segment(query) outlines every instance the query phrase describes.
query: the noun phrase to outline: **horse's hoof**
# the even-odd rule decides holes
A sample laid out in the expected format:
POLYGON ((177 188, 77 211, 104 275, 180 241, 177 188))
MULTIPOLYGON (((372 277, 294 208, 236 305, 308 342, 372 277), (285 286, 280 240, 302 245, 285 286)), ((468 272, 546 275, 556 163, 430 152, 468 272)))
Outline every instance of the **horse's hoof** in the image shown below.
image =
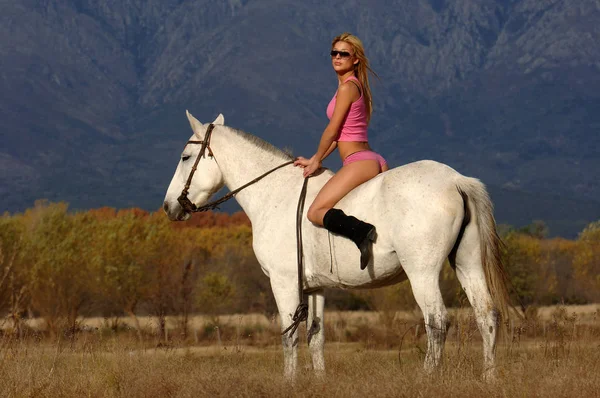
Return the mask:
POLYGON ((483 374, 483 381, 487 383, 496 383, 498 380, 497 373, 495 368, 488 368, 490 369, 485 370, 483 374))

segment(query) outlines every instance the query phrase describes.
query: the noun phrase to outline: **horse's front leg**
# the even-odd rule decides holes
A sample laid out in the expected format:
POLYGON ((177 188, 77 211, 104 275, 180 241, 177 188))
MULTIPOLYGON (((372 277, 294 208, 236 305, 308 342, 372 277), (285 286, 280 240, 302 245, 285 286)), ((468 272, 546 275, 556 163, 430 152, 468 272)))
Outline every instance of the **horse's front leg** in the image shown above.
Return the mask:
POLYGON ((307 323, 307 338, 312 358, 313 369, 318 376, 324 375, 325 368, 324 351, 324 343, 325 339, 324 332, 324 295, 322 290, 311 292, 308 299, 309 309, 307 323))
MULTIPOLYGON (((286 330, 292 323, 293 316, 299 304, 298 287, 298 282, 293 278, 283 278, 271 276, 271 286, 278 309, 281 321, 281 331, 286 330)), ((297 364, 297 353, 298 333, 296 329, 293 333, 290 331, 282 335, 282 343, 284 355, 284 375, 288 380, 293 381, 295 377, 297 364)))

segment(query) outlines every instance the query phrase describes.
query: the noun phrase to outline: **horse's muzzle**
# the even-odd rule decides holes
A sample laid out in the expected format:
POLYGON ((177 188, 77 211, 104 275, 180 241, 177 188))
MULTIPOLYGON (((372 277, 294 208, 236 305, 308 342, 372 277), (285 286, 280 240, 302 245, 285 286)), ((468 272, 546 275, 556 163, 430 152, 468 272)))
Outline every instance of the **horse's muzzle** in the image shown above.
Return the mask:
POLYGON ((171 206, 167 201, 163 201, 163 210, 167 216, 171 221, 184 221, 188 220, 192 215, 184 209, 178 206, 171 206))

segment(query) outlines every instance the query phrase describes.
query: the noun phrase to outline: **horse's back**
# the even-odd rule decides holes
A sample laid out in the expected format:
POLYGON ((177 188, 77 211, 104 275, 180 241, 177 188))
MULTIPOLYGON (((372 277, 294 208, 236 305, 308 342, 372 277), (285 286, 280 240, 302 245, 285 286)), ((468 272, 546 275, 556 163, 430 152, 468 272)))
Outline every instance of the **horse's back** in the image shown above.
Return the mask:
POLYGON ((429 209, 433 210, 446 208, 460 203, 462 208, 462 199, 457 188, 459 181, 466 178, 447 165, 435 161, 423 160, 391 169, 356 188, 339 202, 339 206, 358 217, 363 215, 369 218, 375 216, 389 218, 404 217, 419 210, 429 209))
POLYGON ((336 205, 347 213, 373 224, 377 230, 377 239, 373 249, 374 257, 374 265, 369 272, 361 271, 358 266, 359 252, 350 240, 336 235, 330 235, 322 228, 311 228, 309 249, 314 262, 311 277, 321 280, 317 283, 328 285, 336 281, 344 287, 366 287, 389 284, 404 278, 402 258, 409 259, 420 252, 429 253, 434 257, 446 256, 456 238, 464 213, 464 203, 456 185, 464 177, 448 166, 434 161, 419 161, 395 168, 381 174, 353 190, 336 205))

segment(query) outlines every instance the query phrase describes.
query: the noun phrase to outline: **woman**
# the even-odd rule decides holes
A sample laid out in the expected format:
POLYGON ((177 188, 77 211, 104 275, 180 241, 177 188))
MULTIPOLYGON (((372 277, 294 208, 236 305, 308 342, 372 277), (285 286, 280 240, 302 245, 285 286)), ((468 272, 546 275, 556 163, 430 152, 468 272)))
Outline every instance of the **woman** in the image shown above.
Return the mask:
POLYGON ((304 177, 310 176, 321 168, 321 163, 337 146, 344 165, 323 187, 308 210, 308 219, 316 225, 323 226, 328 230, 351 239, 359 248, 361 255, 361 269, 365 269, 371 256, 372 241, 375 237, 375 227, 356 218, 345 214, 342 210, 333 208, 336 203, 354 188, 388 169, 386 162, 381 156, 370 149, 367 138, 367 128, 372 111, 371 94, 368 78, 368 72, 375 74, 370 68, 362 43, 357 37, 347 32, 333 39, 331 55, 333 68, 337 75, 339 83, 338 89, 327 108, 327 115, 330 121, 322 135, 317 152, 309 159, 298 157, 294 164, 303 168, 304 177))

